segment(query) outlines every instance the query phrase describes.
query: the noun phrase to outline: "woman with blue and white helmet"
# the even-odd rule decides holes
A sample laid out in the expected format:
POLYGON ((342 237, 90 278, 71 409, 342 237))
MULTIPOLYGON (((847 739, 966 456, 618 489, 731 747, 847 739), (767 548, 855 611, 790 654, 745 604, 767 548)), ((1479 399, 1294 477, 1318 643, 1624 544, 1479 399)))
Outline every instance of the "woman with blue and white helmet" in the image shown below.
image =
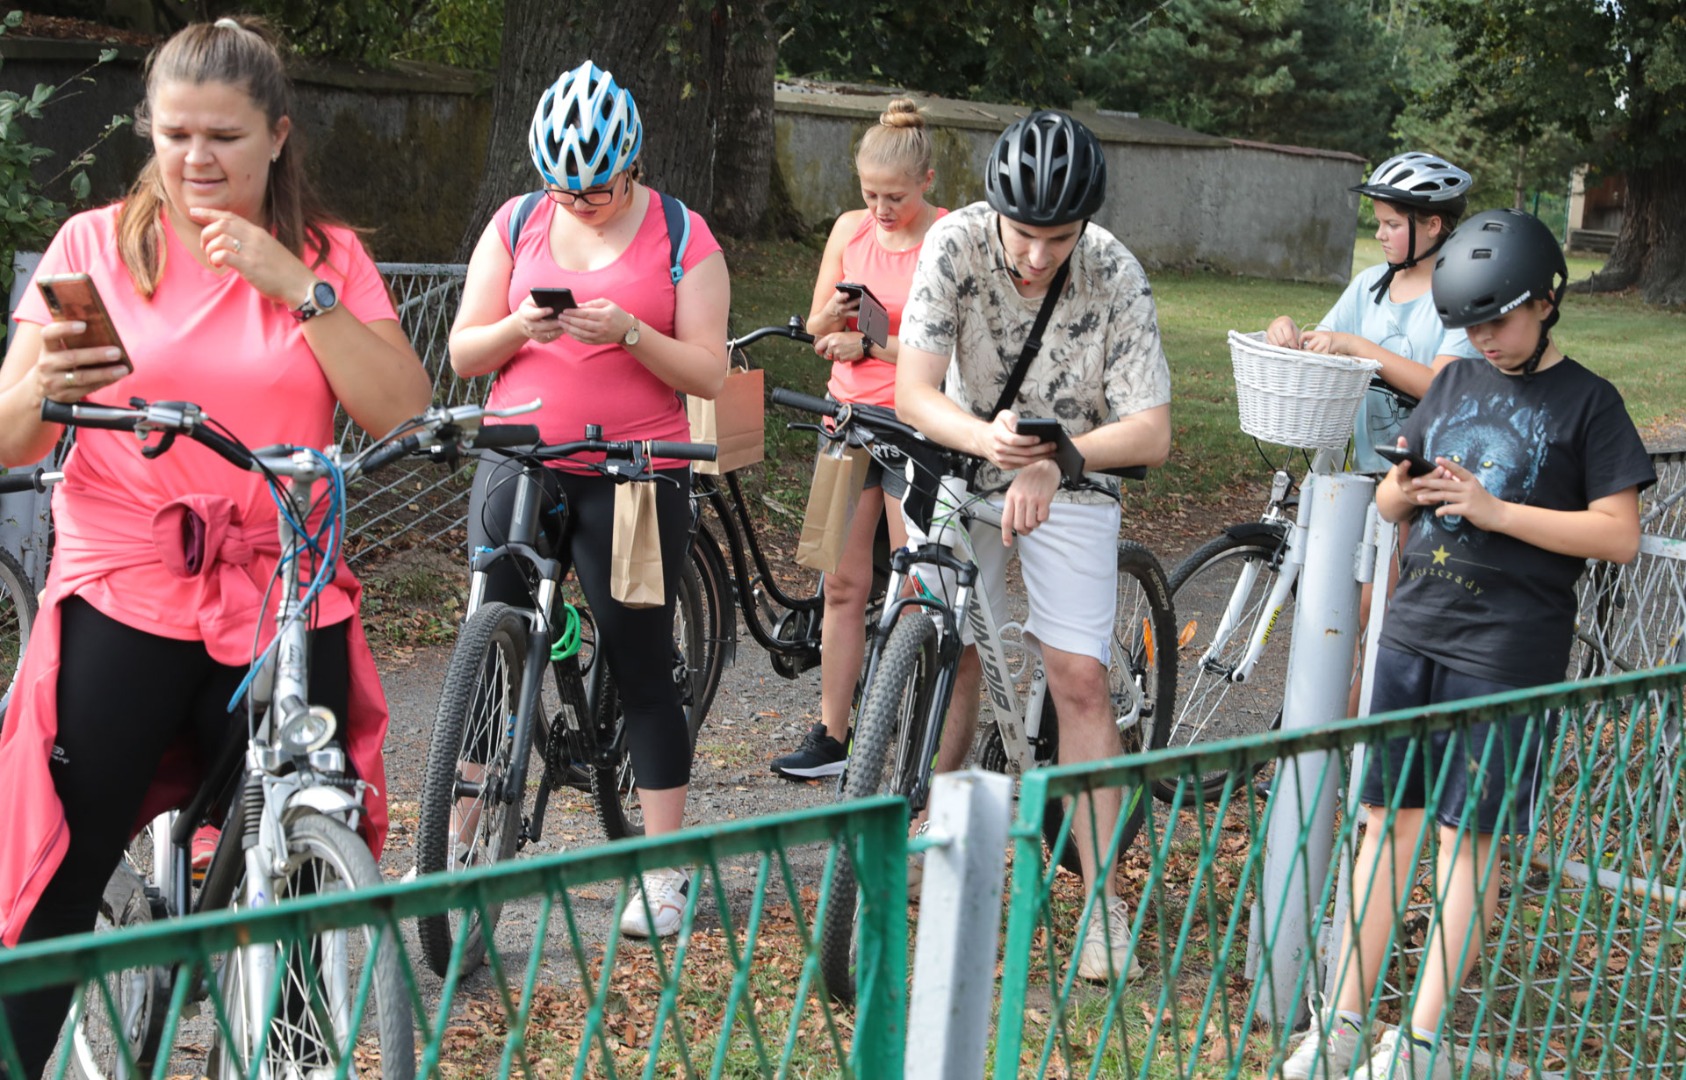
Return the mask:
MULTIPOLYGON (((513 198, 493 216, 470 259, 460 310, 450 336, 451 363, 461 378, 496 373, 487 404, 499 408, 542 399, 543 409, 518 419, 538 424, 545 443, 579 440, 587 424, 601 425, 604 439, 690 440, 682 394, 713 398, 725 380, 729 279, 723 256, 705 221, 639 181, 643 131, 634 98, 607 73, 588 61, 563 75, 541 96, 528 141, 544 194, 513 198), (569 288, 578 306, 558 311, 534 302, 532 289, 569 288), (669 213, 680 236, 670 238, 669 213)), ((686 558, 691 520, 688 463, 657 459, 656 469, 676 483, 655 483, 667 599, 660 608, 631 609, 611 598, 609 584, 614 482, 563 463, 544 471, 548 496, 569 506, 569 536, 547 536, 558 556, 572 562, 625 708, 631 752, 647 834, 676 830, 683 819, 692 751, 668 652, 650 645, 672 639, 674 591, 686 558)), ((622 917, 622 931, 637 937, 676 933, 690 883, 684 870, 647 872, 622 917)), ((499 544, 519 465, 497 458, 481 464, 476 476, 468 520, 470 548, 499 544)), ((489 583, 485 599, 531 607, 529 590, 518 568, 505 564, 489 583)), ((472 834, 477 815, 464 811, 458 832, 472 834)))
MULTIPOLYGON (((1378 375, 1390 386, 1419 399, 1437 371, 1457 358, 1479 356, 1462 331, 1443 327, 1430 296, 1434 257, 1466 210, 1470 174, 1435 155, 1414 150, 1385 160, 1366 182, 1350 190, 1371 197, 1385 264, 1362 270, 1315 328, 1302 331, 1289 316, 1279 316, 1267 328, 1267 341, 1278 346, 1371 359, 1383 365, 1378 375)), ((1391 464, 1371 449, 1377 442, 1392 445, 1405 416, 1390 397, 1372 390, 1359 416, 1354 440, 1353 471, 1379 475, 1387 472, 1391 464)))

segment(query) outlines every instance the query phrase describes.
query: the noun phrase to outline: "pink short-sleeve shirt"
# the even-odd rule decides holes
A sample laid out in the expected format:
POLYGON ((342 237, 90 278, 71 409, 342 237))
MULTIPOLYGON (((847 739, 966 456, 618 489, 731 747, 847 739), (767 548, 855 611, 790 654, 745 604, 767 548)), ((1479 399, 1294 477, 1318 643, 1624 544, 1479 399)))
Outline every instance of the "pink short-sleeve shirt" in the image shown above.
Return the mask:
MULTIPOLYGON (((165 257, 159 285, 150 301, 137 292, 118 253, 115 205, 73 216, 58 232, 36 271, 38 276, 83 271, 92 277, 135 369, 132 375, 89 396, 92 403, 127 404, 130 398, 193 401, 250 447, 285 443, 323 447, 333 444, 336 399, 289 305, 264 298, 236 272, 218 272, 200 265, 165 217, 165 257)), ((254 474, 240 472, 206 448, 183 439, 155 460, 144 459, 133 434, 82 428, 53 501, 56 528, 74 536, 83 515, 95 512, 80 496, 83 491, 125 492, 140 508, 153 510, 186 493, 227 495, 247 523, 274 522, 277 511, 266 485, 254 474)), ((175 578, 158 562, 112 570, 80 593, 103 613, 136 629, 179 640, 200 640, 194 609, 199 583, 175 578)), ((394 306, 371 258, 351 229, 329 226, 330 257, 314 271, 336 289, 342 306, 363 322, 396 319, 394 306)), ((16 311, 17 320, 45 325, 51 318, 37 289, 29 288, 16 311)), ((330 589, 318 614, 324 626, 351 617, 348 598, 330 589)))

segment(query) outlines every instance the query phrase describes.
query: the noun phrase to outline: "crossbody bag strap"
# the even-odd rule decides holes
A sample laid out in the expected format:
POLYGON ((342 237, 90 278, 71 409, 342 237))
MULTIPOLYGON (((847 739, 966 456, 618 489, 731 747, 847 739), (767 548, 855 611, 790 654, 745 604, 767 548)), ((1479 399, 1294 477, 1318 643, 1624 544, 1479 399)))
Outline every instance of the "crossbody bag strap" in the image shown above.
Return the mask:
MULTIPOLYGON (((985 421, 992 423, 995 416, 1015 403, 1029 367, 1041 349, 1043 335, 1069 275, 1070 257, 1059 267, 1041 304, 1027 340, 995 406, 985 421)), ((964 478, 968 487, 973 485, 980 462, 977 458, 968 462, 964 472, 964 478)))
POLYGON ((1028 338, 995 406, 987 420, 991 422, 1000 412, 1013 406, 1032 362, 1042 348, 1042 336, 1069 275, 1070 257, 1057 270, 1039 309, 1028 338))

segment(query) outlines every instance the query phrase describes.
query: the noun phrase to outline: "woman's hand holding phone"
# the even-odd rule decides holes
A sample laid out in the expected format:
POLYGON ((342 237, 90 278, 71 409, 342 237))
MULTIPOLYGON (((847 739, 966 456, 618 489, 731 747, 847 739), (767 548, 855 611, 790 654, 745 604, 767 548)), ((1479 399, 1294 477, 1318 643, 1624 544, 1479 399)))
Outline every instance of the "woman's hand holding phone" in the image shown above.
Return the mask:
POLYGON ((41 347, 37 354, 34 375, 41 398, 67 403, 80 401, 91 393, 117 382, 130 373, 132 368, 120 347, 108 345, 75 347, 75 338, 87 332, 87 324, 79 320, 51 322, 40 329, 41 347))
POLYGON ((513 314, 522 334, 529 339, 540 344, 550 343, 560 337, 564 331, 558 313, 545 313, 550 309, 540 306, 530 295, 522 300, 513 314))

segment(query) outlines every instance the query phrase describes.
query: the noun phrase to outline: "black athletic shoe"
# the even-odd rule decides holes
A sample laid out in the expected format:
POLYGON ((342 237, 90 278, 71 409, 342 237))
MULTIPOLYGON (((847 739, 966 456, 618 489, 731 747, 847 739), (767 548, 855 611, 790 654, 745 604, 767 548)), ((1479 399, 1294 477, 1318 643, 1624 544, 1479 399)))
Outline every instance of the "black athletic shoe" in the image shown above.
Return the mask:
POLYGON ((788 779, 803 780, 837 775, 843 772, 847 754, 843 744, 828 734, 823 724, 816 723, 809 730, 797 750, 773 760, 771 767, 772 771, 788 779))

